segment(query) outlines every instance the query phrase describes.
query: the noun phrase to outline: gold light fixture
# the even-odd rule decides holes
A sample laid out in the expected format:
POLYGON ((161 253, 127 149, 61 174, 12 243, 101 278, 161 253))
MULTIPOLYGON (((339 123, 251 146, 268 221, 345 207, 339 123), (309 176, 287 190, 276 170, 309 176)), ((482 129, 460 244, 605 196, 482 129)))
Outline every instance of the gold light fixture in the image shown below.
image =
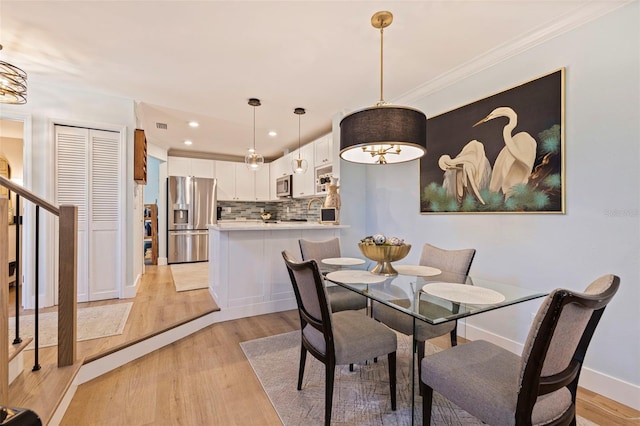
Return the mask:
POLYGON ((301 124, 300 123, 301 115, 305 114, 306 112, 304 108, 294 108, 294 114, 298 115, 299 127, 299 142, 298 157, 297 159, 293 159, 291 163, 293 172, 297 174, 302 174, 306 172, 308 167, 308 163, 306 159, 301 158, 301 143, 300 128, 301 124))
POLYGON ((374 28, 380 29, 380 100, 376 105, 353 112, 342 119, 340 125, 340 157, 347 161, 366 164, 382 164, 399 163, 418 159, 426 153, 426 115, 419 110, 412 108, 388 104, 383 99, 383 30, 393 22, 393 15, 387 11, 381 11, 374 14, 371 19, 371 23, 374 28))
MULTIPOLYGON (((1 60, 0 63, 0 103, 13 104, 25 104, 27 101, 27 86, 26 82, 27 78, 27 74, 21 69, 1 60)), ((0 50, 2 50, 2 45, 0 45, 0 50)))
POLYGON ((259 170, 264 163, 264 157, 256 152, 256 145, 255 138, 256 140, 255 112, 255 108, 261 105, 260 100, 255 98, 250 98, 248 104, 253 107, 253 148, 248 150, 249 151, 245 157, 245 163, 248 169, 254 171, 259 170))

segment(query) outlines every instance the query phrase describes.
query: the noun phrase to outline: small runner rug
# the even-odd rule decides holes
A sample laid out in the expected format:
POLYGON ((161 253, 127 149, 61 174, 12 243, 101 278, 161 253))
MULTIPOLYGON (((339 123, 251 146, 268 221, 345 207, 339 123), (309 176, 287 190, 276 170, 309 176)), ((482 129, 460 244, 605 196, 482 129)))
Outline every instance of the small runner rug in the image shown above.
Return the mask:
MULTIPOLYGON (((77 309, 77 340, 82 341, 105 337, 122 334, 128 318, 133 302, 97 306, 77 309)), ((58 312, 52 312, 39 314, 39 347, 57 346, 58 312)), ((34 315, 20 316, 20 334, 22 338, 34 337, 34 315)), ((15 337, 15 317, 9 317, 9 335, 11 344, 15 337)), ((26 349, 33 349, 34 345, 33 340, 26 349)))
POLYGON ((198 262, 194 263, 170 264, 174 284, 177 292, 207 288, 209 287, 208 276, 208 270, 209 266, 208 262, 198 262))
MULTIPOLYGON (((310 425, 321 425, 324 421, 325 366, 308 354, 302 389, 297 391, 297 383, 300 343, 299 331, 244 342, 240 344, 277 413, 285 426, 310 425)), ((411 338, 398 333, 397 370, 397 411, 391 411, 390 403, 387 360, 384 356, 375 363, 354 365, 354 372, 349 372, 348 366, 337 366, 334 387, 332 425, 411 425, 411 384, 410 380, 411 338)), ((434 392, 434 402, 431 425, 483 425, 477 419, 434 392)), ((421 401, 416 389, 415 405, 416 411, 416 424, 422 424, 421 401)), ((441 349, 427 342, 426 353, 432 353, 441 349)), ((580 418, 577 425, 586 426, 595 424, 580 418)))

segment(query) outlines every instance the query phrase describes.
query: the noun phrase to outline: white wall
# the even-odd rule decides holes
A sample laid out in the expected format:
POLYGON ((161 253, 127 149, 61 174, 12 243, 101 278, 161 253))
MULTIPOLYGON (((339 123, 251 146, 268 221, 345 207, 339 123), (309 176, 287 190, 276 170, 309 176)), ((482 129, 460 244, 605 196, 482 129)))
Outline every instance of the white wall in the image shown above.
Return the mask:
MULTIPOLYGON (((360 213, 366 223, 366 234, 379 232, 404 238, 415 246, 406 261, 418 261, 421 243, 428 242, 446 248, 476 247, 477 251, 471 273, 547 292, 559 286, 581 291, 594 279, 608 272, 621 276, 621 289, 606 310, 588 351, 582 377, 589 376, 589 388, 640 409, 640 270, 639 266, 640 244, 639 194, 640 172, 640 65, 640 42, 638 1, 610 14, 512 57, 493 67, 480 71, 437 92, 427 95, 412 104, 432 117, 566 66, 566 143, 566 215, 515 214, 489 215, 419 214, 419 163, 366 168, 367 195, 360 213)), ((532 315, 539 305, 537 301, 495 311, 467 320, 467 327, 495 333, 499 340, 523 343, 532 315)), ((343 191, 357 191, 346 178, 360 167, 342 161, 343 191)), ((354 206, 348 206, 350 216, 354 217, 354 206)), ((343 209, 349 198, 343 195, 343 209)), ((344 241, 343 246, 356 243, 344 241)))
MULTIPOLYGON (((27 131, 32 133, 25 136, 26 154, 24 160, 24 185, 37 195, 49 201, 55 201, 54 174, 54 162, 53 124, 61 122, 97 128, 126 128, 126 176, 127 188, 124 205, 125 224, 122 257, 124 272, 123 290, 131 297, 135 292, 135 285, 142 270, 142 194, 133 182, 133 131, 135 127, 134 104, 133 100, 83 91, 75 88, 60 87, 42 79, 37 75, 30 75, 28 85, 28 102, 24 105, 1 105, 0 117, 17 115, 27 117, 31 124, 27 131), (134 227, 134 217, 138 225, 134 227)), ((41 251, 43 255, 40 261, 41 292, 45 297, 45 303, 53 303, 51 291, 55 280, 54 249, 54 220, 51 214, 41 214, 41 224, 45 230, 41 235, 41 251)), ((24 238, 25 244, 32 244, 33 237, 26 228, 24 238)), ((31 262, 33 256, 25 257, 25 262, 31 262)), ((33 263, 24 267, 33 269, 33 263)), ((26 216, 25 223, 30 222, 26 216)))

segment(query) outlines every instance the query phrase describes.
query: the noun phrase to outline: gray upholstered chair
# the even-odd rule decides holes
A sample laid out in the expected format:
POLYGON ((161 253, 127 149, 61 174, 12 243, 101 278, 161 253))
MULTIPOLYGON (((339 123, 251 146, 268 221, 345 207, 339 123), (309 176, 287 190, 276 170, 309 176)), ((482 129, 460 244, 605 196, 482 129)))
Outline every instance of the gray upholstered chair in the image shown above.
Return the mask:
MULTIPOLYGON (((314 259, 321 266, 321 259, 341 257, 339 237, 329 239, 320 241, 315 241, 304 239, 298 240, 303 261, 314 259)), ((365 297, 343 287, 335 285, 327 286, 327 291, 332 311, 337 312, 345 310, 358 310, 363 309, 368 305, 365 297)), ((320 269, 325 273, 338 269, 328 265, 323 265, 320 269)))
MULTIPOLYGON (((378 303, 373 303, 372 310, 374 318, 382 322, 391 328, 407 335, 414 335, 414 341, 415 346, 418 352, 418 368, 420 372, 420 362, 424 356, 426 340, 441 336, 449 333, 452 347, 457 345, 457 321, 451 321, 435 325, 420 321, 416 321, 414 333, 414 322, 411 316, 385 305, 378 303)), ((424 244, 419 261, 420 265, 433 267, 442 270, 447 282, 463 282, 469 272, 475 253, 475 249, 447 250, 439 248, 429 244, 424 244)), ((451 311, 434 304, 422 303, 419 308, 430 316, 441 316, 450 315, 451 311)), ((398 300, 394 302, 407 307, 411 305, 411 300, 398 300)))
POLYGON ((283 251, 282 253, 295 293, 301 325, 301 349, 297 390, 301 390, 307 352, 325 364, 325 425, 330 425, 331 419, 333 389, 335 366, 355 363, 387 355, 388 359, 391 407, 395 412, 396 406, 396 360, 397 338, 395 333, 384 325, 361 313, 351 310, 332 313, 328 304, 326 288, 315 260, 296 262, 290 253, 283 251))
POLYGON ((422 362, 421 385, 423 397, 423 425, 430 425, 433 390, 439 393, 485 423, 493 425, 575 425, 575 405, 578 380, 588 345, 606 306, 619 288, 619 277, 612 275, 606 275, 597 279, 582 293, 564 289, 555 289, 542 303, 532 325, 521 356, 486 341, 477 340, 425 357, 422 362))

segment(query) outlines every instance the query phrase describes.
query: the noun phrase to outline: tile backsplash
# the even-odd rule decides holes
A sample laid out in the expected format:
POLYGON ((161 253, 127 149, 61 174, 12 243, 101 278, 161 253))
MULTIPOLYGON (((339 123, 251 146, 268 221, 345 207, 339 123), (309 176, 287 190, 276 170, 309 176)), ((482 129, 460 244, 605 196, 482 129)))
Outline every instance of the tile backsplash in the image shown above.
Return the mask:
POLYGON ((306 219, 309 221, 316 221, 320 219, 320 210, 324 202, 324 198, 313 198, 311 199, 290 199, 283 201, 272 202, 268 201, 260 202, 248 202, 218 201, 218 206, 222 207, 221 220, 235 220, 239 218, 243 218, 247 220, 261 220, 260 214, 263 210, 272 213, 272 219, 282 220, 291 219, 306 219), (308 211, 307 209, 310 200, 314 200, 311 204, 308 211))

